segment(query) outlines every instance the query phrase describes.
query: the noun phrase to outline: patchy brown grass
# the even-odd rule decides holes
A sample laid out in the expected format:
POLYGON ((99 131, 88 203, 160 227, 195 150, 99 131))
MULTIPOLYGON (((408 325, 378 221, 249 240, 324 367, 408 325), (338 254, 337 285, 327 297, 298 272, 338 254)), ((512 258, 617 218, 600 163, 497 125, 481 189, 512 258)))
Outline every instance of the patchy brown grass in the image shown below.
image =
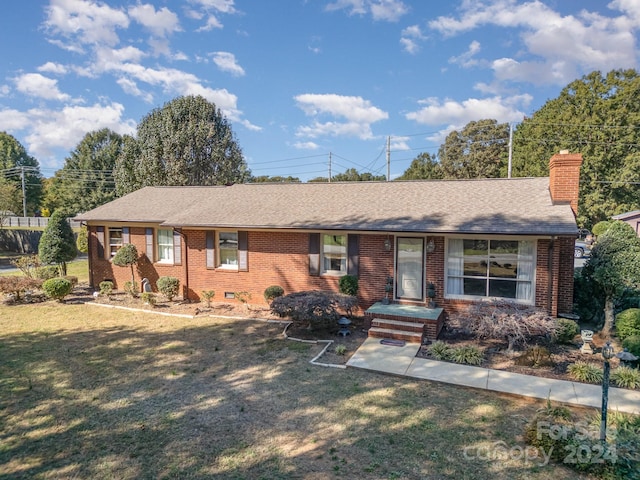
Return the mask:
POLYGON ((562 479, 585 478, 560 466, 538 466, 539 460, 469 458, 467 447, 502 445, 524 448, 523 426, 544 403, 428 382, 350 369, 321 368, 308 363, 324 345, 310 345, 283 339, 282 325, 250 319, 180 318, 103 308, 91 305, 64 305, 48 302, 38 305, 0 306, 0 478, 42 479, 75 478, 108 479, 205 478, 240 479, 324 479, 329 478, 388 479, 562 479))

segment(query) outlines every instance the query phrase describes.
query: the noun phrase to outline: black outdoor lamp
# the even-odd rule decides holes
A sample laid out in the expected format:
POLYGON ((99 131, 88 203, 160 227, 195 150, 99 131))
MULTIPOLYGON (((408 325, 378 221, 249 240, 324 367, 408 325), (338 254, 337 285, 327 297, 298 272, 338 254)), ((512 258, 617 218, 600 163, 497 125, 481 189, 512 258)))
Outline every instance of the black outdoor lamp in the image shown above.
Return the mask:
POLYGON ((614 349, 608 341, 602 348, 602 355, 604 359, 604 370, 602 390, 602 407, 601 414, 600 437, 601 442, 606 442, 607 409, 608 399, 608 392, 610 368, 609 360, 614 356, 614 349))

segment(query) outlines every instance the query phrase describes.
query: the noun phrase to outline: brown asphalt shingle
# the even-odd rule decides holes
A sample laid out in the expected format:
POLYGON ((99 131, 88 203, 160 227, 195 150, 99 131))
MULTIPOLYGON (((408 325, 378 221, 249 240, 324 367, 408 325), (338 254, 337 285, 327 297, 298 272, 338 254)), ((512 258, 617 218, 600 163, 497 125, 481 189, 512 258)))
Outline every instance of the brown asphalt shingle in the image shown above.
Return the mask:
POLYGON ((573 235, 578 230, 569 205, 553 205, 550 198, 548 178, 516 178, 469 180, 325 183, 244 184, 210 187, 146 187, 88 212, 78 215, 76 219, 90 222, 111 221, 157 223, 177 227, 245 228, 340 229, 356 231, 383 231, 429 233, 467 233, 573 235))

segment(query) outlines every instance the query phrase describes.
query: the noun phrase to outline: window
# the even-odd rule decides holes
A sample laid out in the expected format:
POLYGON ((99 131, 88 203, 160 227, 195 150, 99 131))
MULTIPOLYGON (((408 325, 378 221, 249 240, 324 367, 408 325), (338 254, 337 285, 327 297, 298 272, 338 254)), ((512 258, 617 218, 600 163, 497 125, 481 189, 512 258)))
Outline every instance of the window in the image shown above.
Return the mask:
POLYGON ((173 231, 169 229, 158 229, 157 234, 157 241, 158 261, 166 263, 173 263, 173 254, 174 250, 173 237, 173 231))
POLYGON ((218 232, 219 267, 221 268, 238 269, 238 232, 218 232))
POLYGON ((338 274, 347 274, 347 235, 336 235, 324 234, 322 237, 322 265, 323 273, 338 274))
POLYGON ((111 257, 115 256, 116 252, 122 247, 123 243, 123 228, 108 228, 109 242, 109 251, 111 257))
POLYGON ((535 269, 534 254, 534 242, 529 240, 522 241, 493 239, 449 239, 448 243, 447 262, 446 295, 450 298, 468 298, 489 297, 514 299, 523 303, 534 304, 534 273, 535 269))

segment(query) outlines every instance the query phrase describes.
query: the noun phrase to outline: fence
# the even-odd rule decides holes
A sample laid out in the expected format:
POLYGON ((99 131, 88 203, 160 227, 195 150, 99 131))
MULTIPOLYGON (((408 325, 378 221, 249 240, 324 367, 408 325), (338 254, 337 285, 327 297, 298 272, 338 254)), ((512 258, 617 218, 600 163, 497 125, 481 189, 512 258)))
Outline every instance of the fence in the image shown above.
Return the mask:
MULTIPOLYGON (((0 219, 3 227, 35 228, 45 228, 48 224, 49 217, 26 217, 8 216, 0 219)), ((81 222, 69 219, 68 222, 72 228, 81 228, 81 222)))

